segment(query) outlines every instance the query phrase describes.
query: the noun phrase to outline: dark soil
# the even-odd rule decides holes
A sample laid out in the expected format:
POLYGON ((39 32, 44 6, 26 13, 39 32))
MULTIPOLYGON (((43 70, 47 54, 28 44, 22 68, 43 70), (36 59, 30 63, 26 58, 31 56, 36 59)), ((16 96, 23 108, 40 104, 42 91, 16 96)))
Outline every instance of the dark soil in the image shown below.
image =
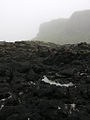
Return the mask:
POLYGON ((22 41, 22 42, 9 43, 5 42, 0 42, 0 120, 89 120, 90 118, 90 44, 84 43, 82 43, 74 45, 62 45, 64 46, 57 45, 50 43, 36 42, 30 41, 32 42, 26 41, 27 42, 22 41), (54 85, 51 85, 42 81, 43 77, 43 76, 47 76, 47 78, 53 81, 55 81, 62 84, 66 84, 72 81, 73 85, 74 86, 66 87, 62 87, 54 85))

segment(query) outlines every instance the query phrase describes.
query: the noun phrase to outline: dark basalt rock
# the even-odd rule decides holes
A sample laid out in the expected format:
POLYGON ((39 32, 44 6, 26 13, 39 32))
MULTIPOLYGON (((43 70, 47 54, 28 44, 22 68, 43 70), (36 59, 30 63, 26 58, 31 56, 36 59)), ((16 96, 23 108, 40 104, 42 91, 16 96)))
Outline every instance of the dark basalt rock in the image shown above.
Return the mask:
POLYGON ((23 41, 21 42, 10 43, 4 42, 0 42, 0 120, 60 120, 89 120, 90 116, 90 44, 84 43, 69 45, 64 45, 62 46, 56 45, 52 43, 48 43, 28 41, 23 41), (41 80, 45 77, 42 76, 47 76, 47 78, 54 82, 56 82, 60 84, 67 84, 72 81, 73 85, 69 87, 52 85, 41 80))

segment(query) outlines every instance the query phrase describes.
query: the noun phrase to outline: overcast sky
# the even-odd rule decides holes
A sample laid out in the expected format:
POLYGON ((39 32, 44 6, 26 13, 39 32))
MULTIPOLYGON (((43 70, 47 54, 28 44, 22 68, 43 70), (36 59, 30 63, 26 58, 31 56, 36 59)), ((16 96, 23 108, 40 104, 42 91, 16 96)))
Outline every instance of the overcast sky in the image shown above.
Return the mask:
POLYGON ((81 10, 90 9, 90 0, 0 0, 0 40, 10 41, 21 40, 29 40, 36 36, 37 33, 39 29, 39 25, 44 22, 59 18, 66 17, 68 17, 75 11, 81 10))

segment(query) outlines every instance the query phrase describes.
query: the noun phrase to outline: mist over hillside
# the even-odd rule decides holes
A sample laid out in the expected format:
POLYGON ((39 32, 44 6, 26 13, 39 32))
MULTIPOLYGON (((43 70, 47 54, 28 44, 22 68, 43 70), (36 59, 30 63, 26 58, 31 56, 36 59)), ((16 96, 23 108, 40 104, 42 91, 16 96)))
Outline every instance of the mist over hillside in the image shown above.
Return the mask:
POLYGON ((43 41, 48 42, 50 42, 62 44, 72 43, 85 42, 90 42, 90 10, 87 10, 83 11, 78 11, 72 14, 70 18, 64 19, 58 19, 48 22, 41 24, 40 27, 39 32, 36 37, 35 40, 43 41))

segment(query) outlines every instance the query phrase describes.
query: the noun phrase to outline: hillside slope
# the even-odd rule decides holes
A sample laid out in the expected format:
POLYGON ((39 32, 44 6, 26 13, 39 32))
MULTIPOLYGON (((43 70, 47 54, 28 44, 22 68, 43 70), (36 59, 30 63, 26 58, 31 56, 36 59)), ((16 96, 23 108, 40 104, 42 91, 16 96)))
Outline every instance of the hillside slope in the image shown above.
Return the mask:
POLYGON ((44 23, 40 25, 40 29, 39 32, 36 37, 35 40, 50 42, 52 42, 62 44, 72 43, 83 42, 90 42, 90 10, 85 10, 87 11, 81 11, 73 13, 72 16, 68 19, 59 19, 44 23))

